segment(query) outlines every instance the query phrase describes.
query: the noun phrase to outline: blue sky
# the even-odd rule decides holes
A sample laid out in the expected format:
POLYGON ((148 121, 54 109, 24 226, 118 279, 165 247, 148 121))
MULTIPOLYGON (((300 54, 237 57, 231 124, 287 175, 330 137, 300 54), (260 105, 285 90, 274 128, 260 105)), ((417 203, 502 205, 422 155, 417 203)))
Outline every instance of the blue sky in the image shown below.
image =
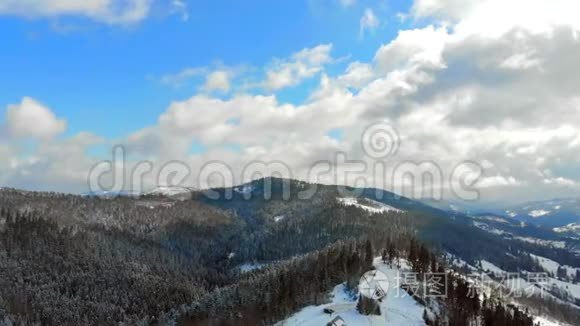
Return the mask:
MULTIPOLYGON (((345 7, 337 0, 277 1, 254 1, 241 2, 223 1, 199 1, 187 3, 187 20, 183 20, 183 13, 172 15, 170 11, 161 12, 129 25, 114 25, 104 24, 87 17, 63 15, 48 17, 25 18, 14 16, 0 16, 0 37, 2 45, 0 106, 18 102, 25 95, 39 100, 70 123, 66 135, 89 131, 112 138, 125 136, 130 130, 153 124, 171 101, 186 99, 194 94, 203 78, 194 78, 178 87, 165 86, 158 80, 165 74, 176 73, 187 67, 208 67, 214 65, 243 65, 256 70, 269 64, 273 58, 283 58, 300 49, 332 42, 334 56, 344 58, 329 67, 329 74, 341 72, 350 60, 368 61, 372 59, 378 46, 392 39, 400 28, 396 13, 409 11, 410 1, 358 2, 345 7), (367 7, 380 16, 380 26, 361 36, 359 29, 361 15, 367 7)), ((280 91, 280 100, 297 103, 305 98, 309 90, 317 80, 304 85, 280 91)))
MULTIPOLYGON (((578 67, 580 63, 580 23, 574 13, 580 12, 578 0, 489 0, 485 1, 419 0, 190 1, 173 0, 0 0, 0 186, 76 192, 86 191, 88 174, 96 163, 111 158, 110 150, 120 144, 127 152, 129 169, 143 159, 153 162, 157 172, 172 159, 185 163, 196 173, 206 162, 221 161, 231 168, 236 182, 245 181, 242 173, 250 161, 282 161, 292 169, 293 177, 307 179, 312 163, 329 160, 337 171, 346 167, 332 160, 338 152, 372 166, 377 159, 367 152, 370 142, 363 137, 375 125, 389 126, 387 143, 400 142, 395 156, 388 159, 390 176, 364 175, 370 185, 397 192, 407 181, 391 178, 400 163, 414 163, 416 173, 421 173, 421 163, 434 162, 444 177, 437 186, 451 196, 453 186, 461 183, 453 174, 463 162, 476 162, 482 169, 475 188, 488 200, 527 200, 580 194, 580 100, 578 67)), ((322 182, 352 184, 354 180, 330 178, 322 182)), ((204 186, 195 177, 187 185, 204 186)), ((146 180, 151 187, 161 183, 152 178, 146 180)), ((428 189, 418 183, 411 189, 428 189)))

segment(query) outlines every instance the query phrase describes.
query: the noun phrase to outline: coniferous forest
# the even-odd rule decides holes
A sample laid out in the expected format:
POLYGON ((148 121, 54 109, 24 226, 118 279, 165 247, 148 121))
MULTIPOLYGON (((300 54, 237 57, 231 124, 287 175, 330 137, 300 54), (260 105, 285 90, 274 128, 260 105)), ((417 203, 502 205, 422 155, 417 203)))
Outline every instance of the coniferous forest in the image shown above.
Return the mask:
MULTIPOLYGON (((460 223, 451 223, 429 210, 413 209, 406 201, 407 212, 391 211, 371 214, 354 206, 340 205, 332 188, 325 188, 309 201, 254 198, 249 200, 210 201, 195 194, 186 200, 177 200, 160 196, 118 197, 77 196, 52 193, 38 193, 7 189, 0 190, 0 325, 172 325, 270 325, 282 320, 305 306, 326 303, 331 288, 342 283, 355 294, 360 276, 373 268, 373 259, 380 256, 383 263, 396 266, 406 261, 414 273, 423 274, 431 272, 448 273, 450 284, 447 297, 436 302, 406 288, 421 305, 439 307, 436 315, 426 313, 424 318, 427 325, 533 325, 533 320, 525 310, 508 304, 499 298, 487 297, 481 293, 469 296, 470 286, 459 270, 448 261, 446 252, 461 255, 467 261, 492 253, 500 243, 491 242, 481 251, 472 248, 487 239, 482 235, 454 247, 453 242, 459 239, 452 230, 466 227, 460 223), (437 223, 453 226, 446 232, 448 241, 440 241, 437 223), (244 271, 239 267, 245 264, 264 264, 262 268, 244 271)), ((578 323, 578 310, 553 301, 551 310, 564 311, 569 323, 578 323)), ((375 309, 372 302, 359 301, 359 311, 371 315, 375 309)), ((526 263, 525 259, 508 258, 503 265, 526 263)), ((563 259, 575 259, 557 251, 552 255, 562 255, 563 259)), ((531 306, 542 304, 530 301, 531 306)))

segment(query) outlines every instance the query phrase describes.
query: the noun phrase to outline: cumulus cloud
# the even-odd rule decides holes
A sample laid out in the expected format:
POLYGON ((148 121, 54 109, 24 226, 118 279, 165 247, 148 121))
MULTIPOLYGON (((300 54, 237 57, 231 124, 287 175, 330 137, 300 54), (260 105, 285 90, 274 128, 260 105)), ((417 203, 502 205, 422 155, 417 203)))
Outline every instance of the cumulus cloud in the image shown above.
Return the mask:
POLYGON ((278 90, 283 88, 295 86, 305 79, 310 78, 322 71, 324 65, 330 63, 332 60, 330 53, 332 49, 332 44, 324 44, 311 48, 306 48, 294 54, 288 59, 280 59, 275 61, 266 73, 266 79, 263 84, 266 89, 273 90, 278 90))
POLYGON ((348 66, 344 74, 338 77, 338 81, 347 87, 360 88, 367 84, 371 80, 375 77, 375 73, 373 69, 372 65, 364 63, 358 62, 351 62, 348 66))
MULTIPOLYGON (((254 160, 281 160, 292 168, 292 176, 307 179, 308 168, 318 160, 334 160, 337 152, 347 153, 349 159, 360 159, 372 166, 373 160, 366 155, 361 147, 361 135, 366 126, 377 121, 389 123, 398 130, 401 144, 396 156, 388 158, 388 170, 392 171, 400 163, 436 162, 447 178, 460 161, 480 161, 485 171, 478 185, 485 199, 530 199, 580 194, 578 168, 580 161, 580 94, 577 87, 580 82, 576 69, 580 64, 577 20, 568 19, 578 4, 572 1, 562 1, 563 10, 548 1, 525 1, 535 11, 522 13, 516 5, 525 3, 518 0, 508 2, 491 0, 481 2, 417 0, 411 13, 416 19, 429 18, 434 24, 400 31, 396 37, 378 48, 370 62, 353 61, 338 75, 325 71, 325 66, 333 61, 330 55, 332 45, 322 45, 300 51, 269 66, 262 86, 273 91, 297 85, 305 79, 319 77, 320 83, 302 104, 282 103, 276 95, 267 96, 241 92, 227 97, 215 97, 209 92, 193 95, 188 99, 171 103, 153 125, 132 132, 122 141, 130 152, 157 163, 177 159, 187 162, 194 170, 210 160, 223 160, 240 176, 245 164, 254 160), (330 131, 340 129, 343 135, 340 140, 327 136, 330 131), (196 153, 190 152, 193 144, 201 144, 206 150, 196 153), (224 145, 237 145, 235 150, 226 149, 224 145), (499 12, 495 10, 500 3, 505 4, 499 12), (504 15, 512 20, 501 20, 504 15)), ((208 90, 225 91, 234 87, 233 79, 217 74, 219 68, 203 72, 208 90)), ((56 167, 47 163, 55 156, 46 151, 37 153, 33 161, 17 163, 34 176, 32 166, 56 167)), ((372 185, 395 190, 405 183, 400 180, 380 180, 369 174, 366 178, 372 185)), ((42 132, 47 138, 63 131, 52 124, 51 132, 42 132)), ((350 182, 329 179, 328 182, 350 182)), ((72 172, 81 169, 69 167, 72 172)))
POLYGON ((429 26, 424 28, 400 31, 397 37, 389 43, 380 47, 375 56, 375 60, 382 71, 387 72, 405 68, 412 68, 416 66, 423 68, 445 68, 445 63, 442 56, 449 34, 445 28, 437 28, 429 26))
POLYGON ((89 133, 83 132, 66 139, 56 142, 43 142, 32 155, 24 157, 15 151, 12 156, 9 165, 0 171, 0 182, 4 185, 28 189, 37 189, 46 191, 87 192, 87 175, 95 163, 95 159, 88 156, 86 150, 92 146, 104 143, 105 139, 89 133))
MULTIPOLYGON (((237 164, 241 164, 244 154, 254 158, 277 157, 302 167, 321 157, 329 158, 339 148, 360 159, 365 159, 360 147, 360 135, 365 125, 384 118, 401 132, 402 146, 394 162, 431 160, 438 163, 446 174, 453 170, 454 165, 464 160, 485 162, 485 174, 478 185, 487 198, 509 196, 516 198, 539 196, 542 191, 568 193, 575 186, 580 176, 559 175, 551 170, 567 170, 580 161, 578 152, 580 135, 572 126, 580 121, 579 93, 573 86, 579 82, 572 69, 580 63, 573 54, 578 52, 573 23, 550 26, 550 33, 538 32, 536 23, 528 27, 524 21, 507 28, 500 35, 461 27, 469 25, 471 14, 455 15, 453 10, 479 10, 470 7, 462 9, 462 2, 445 14, 433 12, 434 17, 454 19, 453 23, 401 31, 396 38, 378 49, 372 63, 351 62, 343 74, 333 77, 322 74, 320 86, 311 94, 309 102, 295 106, 278 103, 276 97, 238 96, 228 100, 194 97, 185 102, 173 104, 162 117, 156 129, 179 131, 184 138, 195 139, 207 144, 236 143, 243 149, 237 164), (335 127, 344 131, 343 141, 331 141, 324 135, 335 127), (309 150, 299 151, 303 148, 317 148, 316 153, 309 150)), ((308 50, 293 61, 283 61, 275 71, 281 73, 269 81, 280 87, 293 84, 290 71, 310 71, 306 69, 284 69, 285 64, 310 61, 304 59, 308 50)), ((313 64, 315 75, 324 71, 321 65, 313 64)), ((326 62, 329 58, 323 55, 310 63, 326 62)), ((415 5, 415 14, 427 12, 419 11, 420 3, 415 5)))
MULTIPOLYGON (((134 134, 129 138, 131 143, 142 144, 137 147, 150 151, 158 141, 152 141, 149 137, 168 139, 164 144, 173 142, 175 138, 194 140, 205 145, 216 145, 226 143, 234 143, 246 146, 269 146, 274 143, 295 141, 299 143, 311 137, 323 137, 328 130, 342 125, 343 118, 349 115, 354 117, 354 113, 348 113, 348 104, 350 97, 349 92, 340 92, 323 97, 323 99, 299 106, 278 103, 276 96, 248 95, 237 95, 230 99, 219 99, 201 95, 197 95, 185 101, 173 103, 159 118, 158 125, 152 128, 145 129, 134 134), (318 127, 316 131, 311 128, 311 121, 318 121, 318 127), (280 134, 281 130, 288 131, 280 134)), ((163 145, 158 148, 162 150, 167 148, 163 145)), ((181 148, 188 148, 187 144, 181 148)))
POLYGON ((548 33, 556 27, 561 26, 568 26, 575 30, 580 29, 580 23, 574 14, 580 10, 580 2, 573 0, 563 0, 559 1, 545 0, 512 0, 508 1, 496 0, 474 1, 448 0, 416 0, 413 5, 412 12, 416 18, 435 18, 452 25, 455 31, 460 34, 479 34, 489 37, 497 38, 513 29, 521 28, 533 33, 548 33))
POLYGON ((40 139, 49 139, 65 131, 66 127, 66 121, 57 118, 51 110, 37 101, 29 97, 24 97, 19 104, 9 105, 6 112, 6 119, 10 133, 16 137, 30 137, 40 139))
POLYGON ((79 15, 88 17, 94 20, 110 24, 131 24, 139 22, 146 18, 150 12, 152 0, 85 0, 81 1, 73 0, 39 0, 33 1, 11 0, 2 0, 0 3, 0 14, 11 15, 34 18, 39 17, 67 16, 74 15, 79 15))

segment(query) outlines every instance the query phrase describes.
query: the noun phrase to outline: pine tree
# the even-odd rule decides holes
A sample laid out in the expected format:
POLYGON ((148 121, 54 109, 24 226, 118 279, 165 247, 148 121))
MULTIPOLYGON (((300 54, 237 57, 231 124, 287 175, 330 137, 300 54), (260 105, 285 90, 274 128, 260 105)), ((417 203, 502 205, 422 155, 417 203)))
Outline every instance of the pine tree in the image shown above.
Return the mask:
POLYGON ((387 263, 389 259, 387 250, 385 249, 383 249, 381 256, 382 261, 385 265, 387 263))
POLYGON ((365 245, 365 268, 366 270, 370 270, 372 268, 373 264, 374 256, 372 244, 370 240, 371 239, 367 239, 365 245))
POLYGON ((422 317, 426 325, 431 325, 431 320, 430 320, 426 309, 424 309, 423 316, 424 317, 422 317))
POLYGON ((381 311, 380 306, 377 301, 370 298, 368 298, 362 295, 359 295, 359 299, 357 305, 357 310, 360 314, 365 315, 381 315, 381 311))

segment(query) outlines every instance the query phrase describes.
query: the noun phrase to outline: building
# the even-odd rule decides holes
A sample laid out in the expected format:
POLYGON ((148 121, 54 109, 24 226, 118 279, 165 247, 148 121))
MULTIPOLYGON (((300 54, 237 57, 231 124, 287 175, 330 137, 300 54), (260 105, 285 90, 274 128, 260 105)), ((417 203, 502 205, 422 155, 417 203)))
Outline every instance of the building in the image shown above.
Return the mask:
POLYGON ((328 323, 327 322, 327 326, 346 326, 346 324, 343 319, 339 316, 338 316, 333 319, 333 320, 328 323))

